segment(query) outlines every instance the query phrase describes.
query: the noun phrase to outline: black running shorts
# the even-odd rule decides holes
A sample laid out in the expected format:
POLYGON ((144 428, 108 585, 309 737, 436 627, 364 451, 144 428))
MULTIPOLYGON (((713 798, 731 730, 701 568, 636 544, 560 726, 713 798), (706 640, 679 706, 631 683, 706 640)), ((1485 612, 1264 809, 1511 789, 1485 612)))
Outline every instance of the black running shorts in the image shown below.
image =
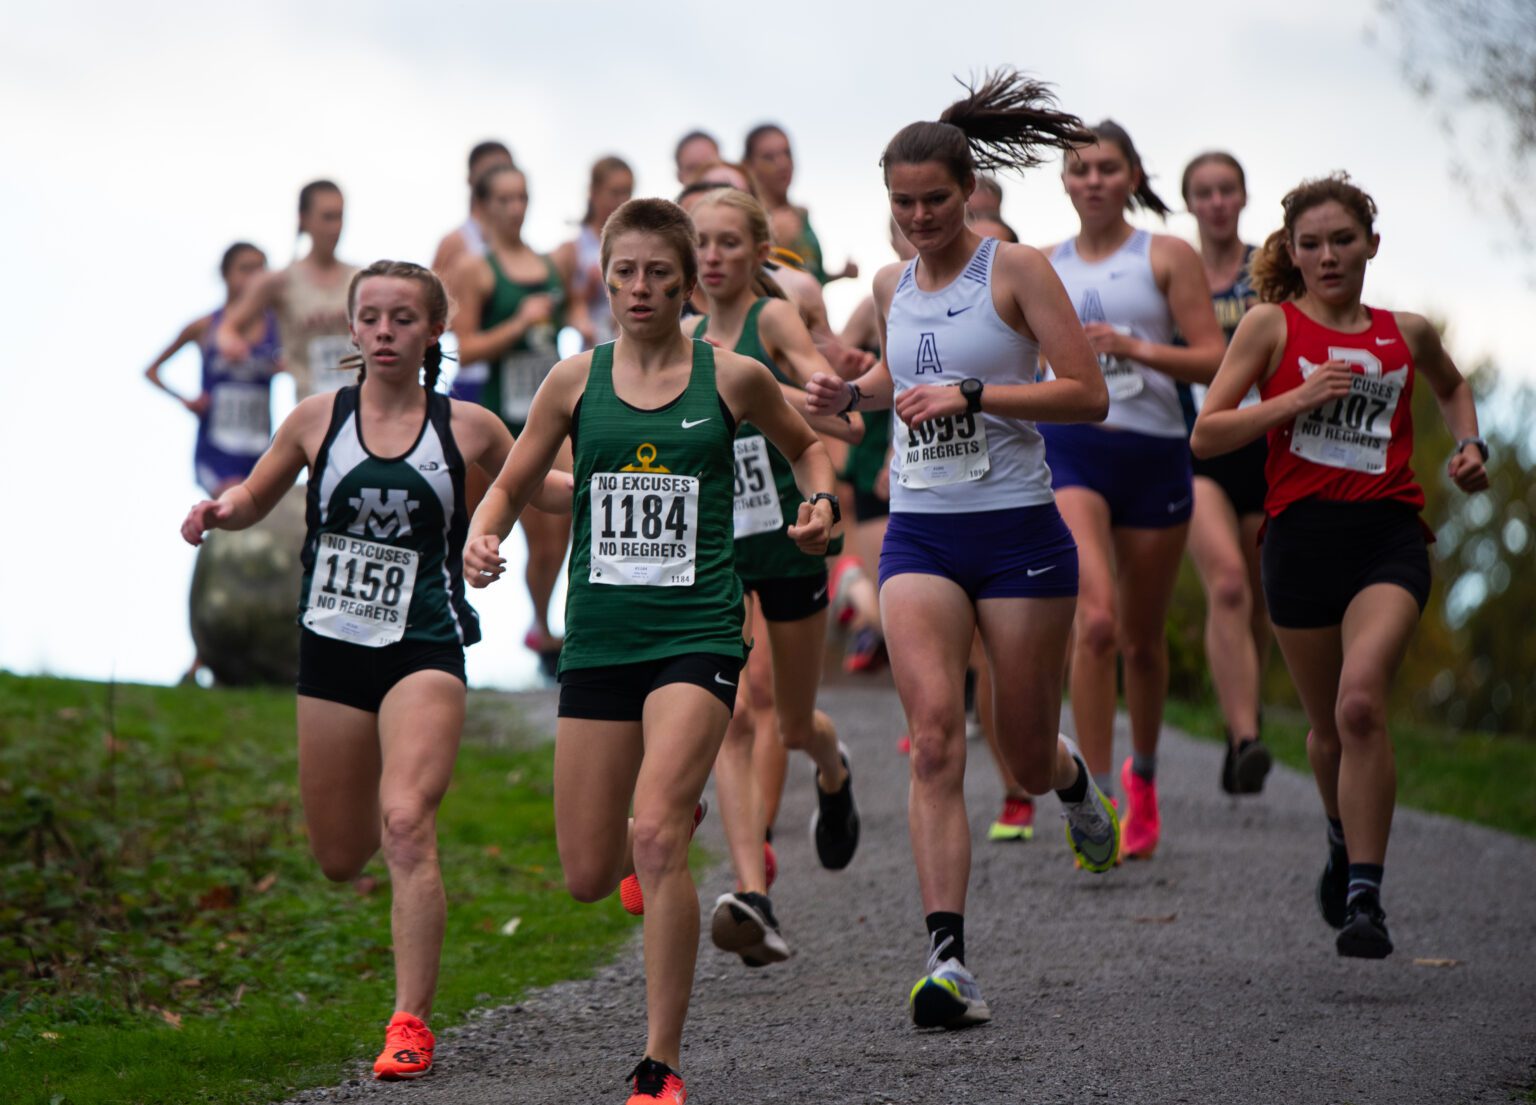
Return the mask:
POLYGON ((563 670, 560 675, 559 716, 592 720, 638 722, 642 719, 645 700, 654 691, 669 684, 684 683, 701 687, 719 699, 729 710, 733 710, 742 663, 739 659, 711 653, 693 653, 638 663, 563 670))
POLYGON ((1432 538, 1415 509, 1399 502, 1332 502, 1305 500, 1291 506, 1267 523, 1261 554, 1263 587, 1272 623, 1283 628, 1319 628, 1339 625, 1350 602, 1366 587, 1376 584, 1394 584, 1411 593, 1422 613, 1430 594, 1431 576, 1426 540, 1432 538))
POLYGON ((301 628, 297 691, 299 695, 331 701, 376 714, 386 694, 399 682, 415 672, 427 670, 443 671, 465 683, 463 647, 457 643, 423 642, 406 639, 391 645, 376 648, 340 641, 301 628))

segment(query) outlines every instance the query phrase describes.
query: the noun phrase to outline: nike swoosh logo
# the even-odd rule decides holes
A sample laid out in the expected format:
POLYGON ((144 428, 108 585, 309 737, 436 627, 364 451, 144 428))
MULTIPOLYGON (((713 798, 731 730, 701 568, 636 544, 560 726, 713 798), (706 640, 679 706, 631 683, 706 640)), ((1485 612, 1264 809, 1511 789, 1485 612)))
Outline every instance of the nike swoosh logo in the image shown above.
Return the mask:
POLYGON ((1055 569, 1056 565, 1052 565, 1047 567, 1039 569, 1026 569, 1026 575, 1031 578, 1044 574, 1055 569))
POLYGON ((818 601, 827 595, 828 587, 824 586, 816 592, 813 597, 813 601, 818 601))
POLYGON ((1191 499, 1187 496, 1175 502, 1167 504, 1167 512, 1171 514, 1182 509, 1190 503, 1191 499))
POLYGON ((1121 271, 1113 271, 1108 274, 1111 280, 1118 279, 1130 274, 1128 271, 1123 270, 1121 271))
POLYGON ((957 310, 955 309, 948 309, 947 312, 948 317, 954 317, 971 309, 975 305, 971 305, 957 310))
POLYGON ((1376 338, 1374 343, 1380 346, 1394 344, 1397 339, 1386 338, 1388 339, 1376 338))
POLYGON ((682 428, 687 429, 700 425, 712 419, 706 417, 706 418, 695 420, 682 419, 681 424, 682 428))
POLYGON ((714 674, 714 681, 724 686, 735 687, 736 683, 724 680, 718 672, 714 674))

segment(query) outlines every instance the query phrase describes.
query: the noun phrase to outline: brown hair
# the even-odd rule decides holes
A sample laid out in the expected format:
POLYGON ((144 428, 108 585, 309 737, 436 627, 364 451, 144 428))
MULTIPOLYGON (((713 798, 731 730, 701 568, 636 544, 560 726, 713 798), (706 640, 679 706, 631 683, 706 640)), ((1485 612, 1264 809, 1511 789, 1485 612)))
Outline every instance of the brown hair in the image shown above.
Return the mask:
MULTIPOLYGON (((427 316, 431 324, 445 326, 452 308, 445 286, 438 276, 429 269, 411 262, 379 260, 356 273, 350 283, 347 296, 347 312, 349 323, 354 319, 359 288, 363 282, 372 277, 390 277, 410 280, 417 283, 423 290, 427 316)), ((440 341, 435 341, 426 349, 422 367, 425 373, 425 383, 428 390, 434 390, 438 381, 444 356, 440 341)), ((359 383, 366 377, 366 366, 358 356, 359 383)))
POLYGON ((1139 183, 1127 201, 1127 209, 1139 208, 1151 211, 1162 219, 1171 213, 1171 209, 1152 188, 1142 160, 1129 134, 1121 125, 1110 119, 1106 119, 1089 129, 1093 139, 1087 144, 1112 143, 1119 149, 1131 168, 1139 177, 1139 183))
POLYGON ((675 203, 661 198, 636 198, 628 201, 617 209, 601 230, 600 262, 605 278, 610 261, 613 241, 622 234, 633 232, 652 234, 660 237, 677 252, 683 273, 685 287, 692 288, 697 284, 698 268, 696 249, 696 231, 687 213, 675 203))
POLYGON ((1204 165, 1213 163, 1225 165, 1235 171, 1241 188, 1246 195, 1246 177, 1242 166, 1234 156, 1226 151, 1210 150, 1197 155, 1186 165, 1181 178, 1181 196, 1188 205, 1192 173, 1204 165))
POLYGON ((698 175, 695 179, 695 183, 701 182, 704 175, 717 168, 723 167, 740 174, 747 183, 746 192, 754 198, 760 198, 760 192, 756 176, 745 164, 720 160, 715 160, 700 168, 698 175))
POLYGON ((756 144, 763 138, 771 134, 777 134, 788 139, 787 134, 782 127, 774 123, 762 123, 752 128, 745 137, 742 161, 750 160, 754 156, 756 144))
POLYGON ((489 200, 493 184, 496 178, 507 173, 514 173, 524 177, 526 184, 526 173, 514 164, 502 162, 494 164, 479 175, 474 182, 472 188, 474 198, 477 203, 484 204, 489 200))
POLYGON ((1368 236, 1373 234, 1377 207, 1372 197, 1350 181, 1348 174, 1340 171, 1325 177, 1304 181, 1282 198, 1283 226, 1269 235, 1252 257, 1249 283, 1262 302, 1279 303, 1299 297, 1306 289, 1301 272, 1294 264, 1288 248, 1294 238, 1295 224, 1303 213, 1327 202, 1337 202, 1354 218, 1368 236))
MULTIPOLYGON (((757 198, 734 188, 712 189, 704 194, 694 206, 695 212, 703 208, 712 206, 723 207, 739 212, 744 216, 754 247, 773 244, 768 212, 757 198)), ((787 295, 773 279, 765 274, 760 265, 752 286, 757 295, 783 299, 787 299, 787 295)))
POLYGON ((915 122, 901 129, 888 143, 880 159, 888 183, 891 165, 938 161, 944 164, 956 181, 963 184, 980 172, 1026 169, 1043 163, 1045 149, 1065 149, 1094 141, 1077 116, 1056 110, 1056 98, 1048 85, 1028 78, 1010 67, 987 73, 979 86, 965 85, 968 95, 947 108, 936 122, 915 122))
POLYGON ((594 216, 594 208, 590 198, 590 194, 602 186, 609 176, 619 172, 629 173, 633 180, 633 170, 626 161, 615 155, 609 155, 600 158, 593 164, 590 175, 589 188, 589 196, 586 211, 581 221, 584 224, 591 222, 594 216))

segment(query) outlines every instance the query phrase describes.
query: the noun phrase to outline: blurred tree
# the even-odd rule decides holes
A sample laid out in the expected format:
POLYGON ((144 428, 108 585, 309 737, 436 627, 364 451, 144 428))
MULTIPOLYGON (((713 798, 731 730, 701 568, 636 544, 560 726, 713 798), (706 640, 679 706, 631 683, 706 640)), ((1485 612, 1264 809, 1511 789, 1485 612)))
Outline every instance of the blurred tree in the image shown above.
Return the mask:
POLYGON ((1453 145, 1452 176, 1464 187, 1476 207, 1492 207, 1513 227, 1516 242, 1527 252, 1536 250, 1536 199, 1528 185, 1536 160, 1536 3, 1531 0, 1377 0, 1384 26, 1369 33, 1393 39, 1405 79, 1420 96, 1437 106, 1440 125, 1453 145))

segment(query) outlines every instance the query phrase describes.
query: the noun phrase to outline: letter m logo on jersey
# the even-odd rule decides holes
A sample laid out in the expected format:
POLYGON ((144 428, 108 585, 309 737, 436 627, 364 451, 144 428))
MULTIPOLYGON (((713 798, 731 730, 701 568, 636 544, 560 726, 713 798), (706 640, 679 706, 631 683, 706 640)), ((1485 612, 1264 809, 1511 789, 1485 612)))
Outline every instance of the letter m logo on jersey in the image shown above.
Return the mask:
POLYGON ((922 332, 920 335, 916 361, 916 374, 922 374, 927 371, 942 373, 943 369, 938 354, 934 332, 922 332))
POLYGON ((355 518, 347 531, 354 536, 389 540, 408 536, 412 533, 409 512, 419 506, 419 500, 407 500, 405 491, 398 491, 399 499, 390 502, 391 491, 387 489, 363 488, 359 496, 349 498, 349 503, 356 511, 355 518))

